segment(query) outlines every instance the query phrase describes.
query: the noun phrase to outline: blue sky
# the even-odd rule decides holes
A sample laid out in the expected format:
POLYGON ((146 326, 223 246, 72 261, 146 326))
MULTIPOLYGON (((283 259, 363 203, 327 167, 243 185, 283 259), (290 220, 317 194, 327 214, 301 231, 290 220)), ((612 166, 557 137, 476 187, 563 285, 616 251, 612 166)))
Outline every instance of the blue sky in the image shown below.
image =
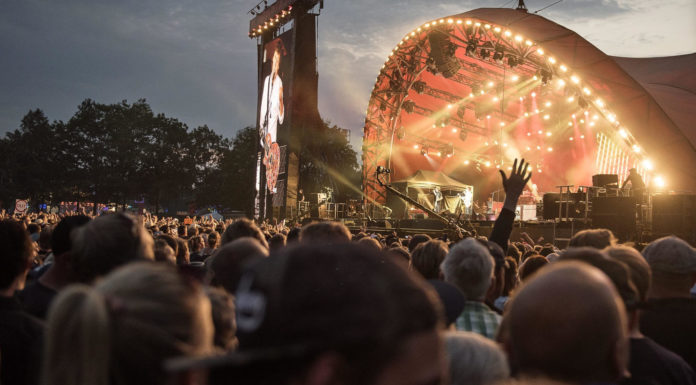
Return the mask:
MULTIPOLYGON (((177 118, 193 127, 204 124, 230 138, 237 130, 255 122, 256 96, 256 41, 247 37, 249 16, 245 12, 256 4, 253 0, 60 0, 1 0, 0 8, 0 134, 18 128, 21 117, 30 109, 42 108, 51 120, 66 120, 74 113, 79 103, 87 97, 105 103, 146 98, 155 111, 177 118)), ((456 1, 408 0, 325 0, 325 7, 319 19, 320 112, 324 118, 352 131, 352 142, 359 144, 365 111, 376 74, 393 46, 405 33, 424 21, 483 7, 512 7, 517 3, 504 0, 456 1)), ((539 14, 575 31, 610 55, 635 57, 664 56, 696 52, 696 3, 692 0, 565 0, 539 14)), ((533 11, 551 4, 553 0, 526 0, 527 7, 533 11)))

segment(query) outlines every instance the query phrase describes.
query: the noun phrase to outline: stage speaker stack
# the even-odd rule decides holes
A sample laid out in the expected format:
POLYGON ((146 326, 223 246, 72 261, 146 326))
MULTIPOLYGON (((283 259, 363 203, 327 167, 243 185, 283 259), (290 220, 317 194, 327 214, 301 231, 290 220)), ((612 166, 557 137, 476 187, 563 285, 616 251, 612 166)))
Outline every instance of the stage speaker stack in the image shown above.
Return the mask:
POLYGON ((593 228, 605 228, 610 230, 622 241, 633 239, 636 233, 636 199, 633 197, 595 197, 592 202, 592 209, 591 216, 593 228))
POLYGON ((696 242, 696 195, 689 195, 685 194, 675 195, 667 195, 659 194, 652 197, 652 213, 653 233, 658 236, 675 235, 690 242, 696 242))
POLYGON ((605 187, 609 185, 618 185, 619 182, 617 174, 597 174, 592 176, 592 182, 594 187, 605 187))

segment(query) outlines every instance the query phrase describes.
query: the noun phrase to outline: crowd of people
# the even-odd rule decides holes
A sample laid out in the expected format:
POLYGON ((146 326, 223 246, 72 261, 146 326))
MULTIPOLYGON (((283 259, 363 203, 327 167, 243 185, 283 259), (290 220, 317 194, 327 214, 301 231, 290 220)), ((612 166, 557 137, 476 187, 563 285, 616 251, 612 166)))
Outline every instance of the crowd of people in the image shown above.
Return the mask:
POLYGON ((2 213, 0 240, 0 384, 59 385, 192 384, 422 385, 453 384, 696 384, 696 299, 691 292, 696 282, 696 249, 676 237, 659 238, 642 249, 618 243, 609 229, 584 230, 576 234, 564 250, 528 238, 510 240, 515 204, 529 178, 523 160, 508 176, 501 172, 507 199, 489 237, 460 238, 352 233, 339 222, 320 222, 289 228, 276 223, 192 218, 181 223, 172 219, 114 213, 91 217, 83 214, 10 216, 2 213))

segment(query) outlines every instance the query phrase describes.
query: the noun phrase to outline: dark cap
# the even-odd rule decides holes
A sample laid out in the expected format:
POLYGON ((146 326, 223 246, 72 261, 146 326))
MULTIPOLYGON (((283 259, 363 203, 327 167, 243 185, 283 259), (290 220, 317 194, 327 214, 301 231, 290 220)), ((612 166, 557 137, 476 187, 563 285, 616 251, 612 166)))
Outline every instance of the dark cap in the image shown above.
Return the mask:
POLYGON ((645 248, 642 253, 653 271, 666 273, 679 274, 687 274, 696 272, 696 250, 686 242, 679 238, 674 236, 667 236, 654 241, 645 248))
POLYGON ((338 247, 334 245, 300 245, 288 248, 279 253, 253 264, 242 277, 236 293, 236 303, 239 350, 212 364, 215 365, 245 365, 260 360, 279 360, 326 351, 344 352, 348 351, 365 355, 379 354, 386 357, 411 335, 434 330, 441 324, 439 304, 435 293, 425 281, 395 264, 385 253, 355 244, 345 244, 338 247))

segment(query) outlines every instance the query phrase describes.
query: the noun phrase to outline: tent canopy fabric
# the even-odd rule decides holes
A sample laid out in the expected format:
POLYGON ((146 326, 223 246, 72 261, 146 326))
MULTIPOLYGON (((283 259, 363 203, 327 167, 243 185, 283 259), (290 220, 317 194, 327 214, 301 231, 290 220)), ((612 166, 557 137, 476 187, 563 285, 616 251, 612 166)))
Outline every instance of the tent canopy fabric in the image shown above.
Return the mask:
POLYGON ((419 170, 414 174, 407 178, 394 182, 394 184, 406 184, 410 187, 426 187, 433 188, 439 185, 441 189, 452 190, 463 190, 471 187, 452 178, 443 173, 438 171, 419 170))

